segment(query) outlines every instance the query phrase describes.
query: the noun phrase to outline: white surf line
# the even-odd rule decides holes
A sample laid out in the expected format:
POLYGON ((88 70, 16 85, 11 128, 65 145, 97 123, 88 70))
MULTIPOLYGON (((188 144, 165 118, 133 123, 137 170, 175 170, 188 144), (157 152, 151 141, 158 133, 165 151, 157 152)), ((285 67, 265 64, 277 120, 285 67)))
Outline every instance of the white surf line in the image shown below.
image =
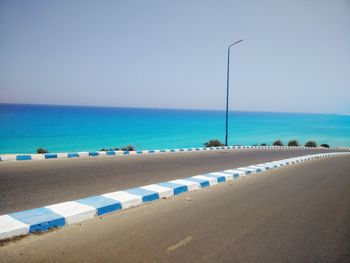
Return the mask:
POLYGON ((349 154, 350 152, 338 152, 334 153, 324 153, 297 157, 254 165, 210 173, 148 185, 119 191, 56 204, 38 208, 12 213, 0 216, 0 240, 29 234, 35 232, 43 232, 53 228, 58 228, 68 224, 73 224, 85 221, 98 216, 141 205, 141 204, 154 201, 162 198, 166 198, 181 194, 186 192, 198 190, 224 182, 234 180, 242 176, 246 176, 255 173, 262 173, 268 170, 320 158, 332 157, 349 154))
POLYGON ((15 161, 38 160, 54 159, 71 158, 93 158, 101 156, 111 156, 134 155, 157 154, 167 153, 182 152, 209 151, 216 150, 224 150, 247 149, 310 149, 314 149, 327 151, 334 150, 350 150, 350 148, 344 147, 332 147, 328 148, 322 147, 316 147, 294 146, 221 146, 217 147, 204 147, 188 148, 168 149, 152 150, 130 151, 122 151, 118 150, 104 151, 77 152, 56 153, 36 154, 22 154, 0 155, 0 161, 15 161))

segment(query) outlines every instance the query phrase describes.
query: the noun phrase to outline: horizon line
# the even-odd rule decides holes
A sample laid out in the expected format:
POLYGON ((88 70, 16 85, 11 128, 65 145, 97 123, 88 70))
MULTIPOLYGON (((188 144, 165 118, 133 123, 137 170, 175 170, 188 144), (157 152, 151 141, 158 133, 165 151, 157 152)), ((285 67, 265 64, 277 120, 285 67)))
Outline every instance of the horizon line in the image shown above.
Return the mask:
MULTIPOLYGON (((130 109, 161 110, 174 110, 197 111, 212 111, 225 112, 225 109, 214 109, 194 108, 182 108, 152 107, 148 107, 122 106, 108 105, 104 106, 100 105, 92 105, 70 104, 56 104, 34 103, 28 103, 6 102, 0 102, 0 105, 17 105, 46 106, 77 107, 81 107, 104 108, 119 108, 130 109)), ((254 110, 229 110, 229 112, 249 112, 260 113, 258 112, 265 113, 278 113, 301 114, 318 114, 333 115, 350 116, 350 114, 346 113, 340 113, 332 112, 334 113, 328 112, 329 113, 321 112, 307 112, 285 111, 278 111, 260 110, 262 111, 254 110)))

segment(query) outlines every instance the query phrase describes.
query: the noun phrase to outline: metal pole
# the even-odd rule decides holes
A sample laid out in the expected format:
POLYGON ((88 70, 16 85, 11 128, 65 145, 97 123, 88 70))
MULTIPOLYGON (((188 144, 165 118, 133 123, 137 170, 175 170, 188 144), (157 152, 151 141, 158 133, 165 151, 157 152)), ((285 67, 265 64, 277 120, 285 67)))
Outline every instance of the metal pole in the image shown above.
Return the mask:
POLYGON ((229 46, 228 49, 227 69, 227 83, 226 100, 226 120, 225 137, 225 146, 228 146, 228 116, 229 98, 229 73, 230 51, 230 47, 232 46, 229 46))
POLYGON ((229 99, 229 76, 230 70, 229 72, 230 66, 230 49, 233 45, 238 44, 238 43, 243 41, 243 39, 240 40, 228 46, 228 50, 227 65, 227 82, 226 99, 226 119, 225 136, 225 146, 228 146, 228 117, 229 99))

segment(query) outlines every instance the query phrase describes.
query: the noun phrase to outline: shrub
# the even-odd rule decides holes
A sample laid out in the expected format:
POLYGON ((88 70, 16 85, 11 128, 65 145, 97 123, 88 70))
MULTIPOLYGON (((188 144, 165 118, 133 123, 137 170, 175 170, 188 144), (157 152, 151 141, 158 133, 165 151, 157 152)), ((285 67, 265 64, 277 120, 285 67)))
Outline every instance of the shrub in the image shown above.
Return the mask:
POLYGON ((49 153, 49 151, 43 148, 38 148, 37 151, 38 154, 42 154, 49 153))
POLYGON ((120 151, 118 150, 127 151, 133 151, 135 150, 134 146, 130 145, 128 145, 126 146, 121 148, 117 147, 111 148, 103 148, 99 150, 101 151, 120 151))
POLYGON ((297 140, 291 140, 288 142, 288 146, 299 146, 299 144, 297 140))
POLYGON ((281 140, 278 140, 272 143, 274 144, 272 145, 277 146, 284 146, 284 145, 281 140))
POLYGON ((327 144, 321 144, 320 146, 325 148, 329 148, 330 146, 327 144))
POLYGON ((305 147, 317 147, 317 143, 314 141, 308 141, 305 145, 305 147))
POLYGON ((204 146, 207 147, 214 147, 223 146, 225 145, 218 140, 216 139, 212 140, 209 140, 211 141, 204 143, 204 146))
POLYGON ((128 145, 126 146, 121 148, 122 151, 135 151, 135 147, 132 145, 128 145))
POLYGON ((267 144, 265 143, 263 143, 259 146, 267 146, 267 144))

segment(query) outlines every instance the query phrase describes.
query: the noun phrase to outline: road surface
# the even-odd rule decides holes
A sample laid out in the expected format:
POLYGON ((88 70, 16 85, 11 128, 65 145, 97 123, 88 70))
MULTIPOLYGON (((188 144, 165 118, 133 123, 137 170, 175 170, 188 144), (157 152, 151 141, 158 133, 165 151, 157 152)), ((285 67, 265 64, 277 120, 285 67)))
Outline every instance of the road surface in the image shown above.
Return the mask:
POLYGON ((45 160, 31 161, 0 162, 0 215, 9 213, 87 197, 144 185, 216 171, 281 159, 314 153, 329 152, 324 150, 276 149, 242 149, 240 150, 225 150, 198 152, 157 154, 149 155, 89 158, 45 160))
POLYGON ((246 177, 231 183, 225 183, 199 191, 187 193, 170 199, 162 200, 146 205, 94 219, 79 225, 73 225, 44 234, 32 235, 0 247, 0 259, 4 262, 183 262, 350 262, 350 156, 311 161, 246 177))

